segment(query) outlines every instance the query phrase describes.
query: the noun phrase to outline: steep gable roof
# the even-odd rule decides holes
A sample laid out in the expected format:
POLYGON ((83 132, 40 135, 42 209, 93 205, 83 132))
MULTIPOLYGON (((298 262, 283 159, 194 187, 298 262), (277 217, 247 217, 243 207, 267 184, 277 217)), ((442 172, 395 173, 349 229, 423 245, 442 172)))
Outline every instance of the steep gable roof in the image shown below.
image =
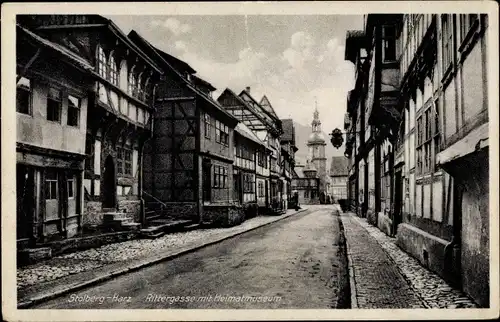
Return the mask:
POLYGON ((260 105, 264 107, 264 109, 274 116, 275 118, 279 118, 278 117, 275 111, 266 95, 264 95, 261 100, 260 103, 260 105))
POLYGON ((239 96, 243 99, 250 104, 254 106, 254 108, 263 111, 266 116, 270 119, 273 124, 272 127, 277 131, 279 135, 283 133, 282 127, 281 120, 274 116, 254 99, 252 95, 246 90, 243 90, 240 94, 239 96))
POLYGON ((164 57, 164 52, 159 49, 155 47, 144 38, 138 34, 135 30, 132 30, 128 36, 131 40, 137 43, 141 46, 144 46, 156 56, 156 59, 159 59, 163 67, 167 67, 172 74, 176 76, 188 88, 200 97, 204 99, 211 107, 225 115, 225 117, 230 119, 236 125, 238 120, 231 114, 226 111, 220 104, 207 94, 194 86, 186 77, 169 63, 164 57))
POLYGON ((335 156, 331 158, 330 176, 347 176, 348 174, 348 160, 346 157, 342 156, 335 156))
POLYGON ((225 109, 234 115, 240 122, 244 122, 250 129, 255 130, 261 130, 265 129, 269 126, 272 126, 262 113, 254 106, 250 104, 245 100, 230 89, 226 88, 223 93, 219 96, 218 101, 223 107, 225 109), (226 95, 236 101, 242 108, 235 106, 225 106, 223 102, 226 95))

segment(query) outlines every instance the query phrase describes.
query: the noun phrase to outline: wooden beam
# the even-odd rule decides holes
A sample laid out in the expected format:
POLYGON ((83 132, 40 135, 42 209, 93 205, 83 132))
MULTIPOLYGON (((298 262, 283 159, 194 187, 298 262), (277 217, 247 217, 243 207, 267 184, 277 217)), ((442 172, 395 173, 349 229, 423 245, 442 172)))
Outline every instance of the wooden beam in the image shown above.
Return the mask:
POLYGON ((42 47, 38 48, 36 52, 28 62, 23 68, 21 72, 17 75, 16 80, 16 85, 22 77, 24 77, 27 71, 35 61, 37 59, 41 52, 41 48, 42 47))

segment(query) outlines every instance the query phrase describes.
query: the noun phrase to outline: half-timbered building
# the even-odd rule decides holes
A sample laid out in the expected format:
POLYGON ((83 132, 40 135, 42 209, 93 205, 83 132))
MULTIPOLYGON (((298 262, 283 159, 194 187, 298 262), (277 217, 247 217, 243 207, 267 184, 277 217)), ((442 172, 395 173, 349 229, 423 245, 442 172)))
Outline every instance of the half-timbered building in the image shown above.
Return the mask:
POLYGON ((80 232, 84 219, 83 188, 85 149, 85 136, 87 128, 87 107, 89 103, 88 93, 93 84, 89 72, 93 67, 91 60, 80 56, 61 45, 37 34, 21 22, 17 25, 16 36, 17 53, 16 58, 17 85, 16 100, 16 132, 17 150, 16 154, 17 222, 17 237, 19 249, 30 247, 56 239, 72 237, 80 232))
POLYGON ((236 118, 224 110, 219 103, 212 98, 212 93, 215 89, 211 84, 195 75, 196 71, 184 62, 156 48, 133 30, 128 36, 162 68, 163 74, 155 93, 155 123, 152 140, 150 140, 145 154, 144 187, 151 206, 159 203, 165 207, 161 214, 166 219, 182 219, 200 223, 211 223, 219 225, 232 225, 242 221, 241 209, 233 198, 234 129, 238 122, 236 118))
MULTIPOLYGON (((264 212, 268 210, 271 204, 271 164, 272 150, 270 142, 271 134, 267 132, 272 128, 272 123, 265 116, 263 111, 258 106, 249 103, 230 89, 227 88, 219 97, 218 100, 225 109, 237 118, 240 122, 245 124, 267 147, 266 151, 258 151, 257 156, 256 174, 257 196, 257 201, 260 212, 264 212)), ((278 134, 275 131, 275 136, 278 134)))
POLYGON ((95 81, 88 95, 88 111, 86 119, 81 120, 87 123, 86 136, 82 136, 86 143, 85 152, 86 156, 84 181, 85 207, 84 225, 103 225, 103 220, 112 225, 112 229, 134 229, 139 227, 143 211, 142 196, 142 152, 145 142, 151 137, 152 121, 152 102, 154 85, 159 78, 160 70, 111 20, 97 15, 40 15, 31 17, 25 22, 38 33, 63 46, 69 51, 87 59, 92 67, 88 71, 95 81))
POLYGON ((285 183, 283 191, 284 199, 284 206, 286 210, 290 207, 288 205, 292 197, 291 181, 293 176, 293 170, 295 166, 295 152, 299 150, 296 146, 295 137, 295 128, 292 119, 281 119, 283 130, 283 134, 280 138, 282 160, 281 165, 282 173, 285 179, 285 183))
POLYGON ((236 126, 234 134, 235 162, 233 167, 234 191, 234 200, 240 203, 244 208, 246 218, 257 215, 258 211, 258 198, 265 198, 264 183, 262 180, 262 175, 259 171, 259 180, 257 180, 258 174, 258 167, 264 167, 263 157, 268 153, 268 149, 265 143, 260 140, 244 123, 241 122, 236 126))

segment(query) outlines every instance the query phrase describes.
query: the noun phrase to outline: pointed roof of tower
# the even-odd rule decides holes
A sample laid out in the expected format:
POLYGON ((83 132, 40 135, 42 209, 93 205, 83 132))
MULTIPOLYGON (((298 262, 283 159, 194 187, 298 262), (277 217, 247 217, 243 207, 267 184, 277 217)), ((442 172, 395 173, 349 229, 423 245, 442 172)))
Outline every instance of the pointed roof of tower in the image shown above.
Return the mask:
POLYGON ((319 144, 326 144, 325 141, 324 135, 320 129, 321 128, 316 128, 315 125, 320 125, 321 123, 320 119, 319 118, 319 112, 316 105, 313 115, 313 120, 311 124, 312 124, 313 132, 311 133, 307 142, 308 145, 319 144))

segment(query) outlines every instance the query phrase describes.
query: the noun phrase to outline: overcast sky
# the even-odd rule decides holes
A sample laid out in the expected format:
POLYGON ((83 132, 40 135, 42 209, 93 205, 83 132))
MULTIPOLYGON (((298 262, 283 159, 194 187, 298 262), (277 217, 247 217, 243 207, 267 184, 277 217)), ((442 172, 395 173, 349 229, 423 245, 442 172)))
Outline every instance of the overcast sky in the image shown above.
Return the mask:
POLYGON ((351 63, 344 61, 344 47, 346 31, 362 29, 362 16, 333 15, 297 16, 266 16, 260 15, 198 16, 108 16, 126 33, 134 29, 156 46, 172 55, 185 61, 196 70, 198 75, 211 83, 217 88, 216 98, 227 86, 238 93, 247 86, 251 86, 251 94, 259 100, 265 93, 280 118, 292 118, 296 121, 305 125, 311 122, 316 98, 324 132, 330 132, 334 127, 343 127, 343 118, 346 108, 346 94, 353 86, 354 71, 351 63))

